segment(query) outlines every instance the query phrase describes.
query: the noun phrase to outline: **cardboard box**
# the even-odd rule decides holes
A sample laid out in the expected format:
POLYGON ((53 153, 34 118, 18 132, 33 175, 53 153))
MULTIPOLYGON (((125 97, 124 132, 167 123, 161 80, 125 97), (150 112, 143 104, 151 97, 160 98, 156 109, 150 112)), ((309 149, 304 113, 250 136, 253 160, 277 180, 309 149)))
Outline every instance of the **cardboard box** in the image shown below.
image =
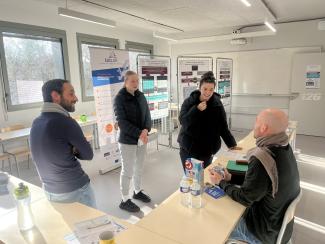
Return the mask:
POLYGON ((198 160, 193 158, 190 158, 186 160, 185 165, 185 174, 188 178, 192 180, 192 182, 195 178, 201 186, 201 193, 203 192, 204 186, 204 172, 203 161, 198 160))

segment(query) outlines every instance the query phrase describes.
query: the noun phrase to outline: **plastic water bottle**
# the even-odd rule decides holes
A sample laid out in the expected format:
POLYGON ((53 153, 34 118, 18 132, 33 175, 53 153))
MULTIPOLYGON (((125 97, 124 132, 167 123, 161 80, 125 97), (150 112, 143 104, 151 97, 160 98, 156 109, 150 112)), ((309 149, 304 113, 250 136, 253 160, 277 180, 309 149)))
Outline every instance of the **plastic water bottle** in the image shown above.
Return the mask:
POLYGON ((184 175, 180 183, 180 192, 182 193, 181 196, 181 204, 187 207, 191 206, 190 205, 190 184, 188 178, 185 176, 184 175))
POLYGON ((22 183, 19 183, 19 187, 18 187, 14 190, 14 194, 16 199, 17 205, 17 220, 18 226, 21 231, 25 231, 30 229, 34 227, 34 223, 30 202, 31 201, 30 194, 28 187, 22 183))
POLYGON ((202 206, 201 189, 201 187, 197 180, 194 179, 193 184, 191 186, 191 207, 194 208, 201 208, 202 206))

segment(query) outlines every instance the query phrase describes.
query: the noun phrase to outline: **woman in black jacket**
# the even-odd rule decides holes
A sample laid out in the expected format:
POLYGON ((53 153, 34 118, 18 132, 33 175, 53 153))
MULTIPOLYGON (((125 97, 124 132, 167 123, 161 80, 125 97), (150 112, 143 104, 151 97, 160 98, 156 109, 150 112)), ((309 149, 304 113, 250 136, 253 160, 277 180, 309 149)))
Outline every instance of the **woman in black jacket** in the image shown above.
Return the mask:
POLYGON ((151 201, 150 197, 143 192, 141 188, 141 182, 143 163, 145 157, 148 139, 148 133, 151 128, 151 117, 146 98, 143 93, 138 90, 139 82, 138 75, 132 71, 127 71, 124 77, 124 86, 115 97, 114 106, 114 110, 120 131, 119 140, 119 146, 122 158, 122 168, 120 178, 120 185, 122 197, 122 200, 119 206, 120 208, 130 212, 137 212, 141 210, 136 204, 132 202, 129 194, 131 178, 133 180, 134 190, 133 198, 147 203, 151 201))
POLYGON ((180 145, 180 155, 184 171, 185 160, 189 158, 195 158, 204 162, 204 168, 211 164, 214 154, 217 153, 221 146, 221 137, 228 147, 230 149, 241 149, 235 145, 237 145, 235 140, 228 127, 226 115, 223 105, 220 99, 220 95, 214 92, 216 84, 213 72, 207 72, 202 77, 200 81, 199 90, 193 91, 187 99, 183 102, 180 113, 179 119, 182 126, 178 137, 178 141, 180 145))

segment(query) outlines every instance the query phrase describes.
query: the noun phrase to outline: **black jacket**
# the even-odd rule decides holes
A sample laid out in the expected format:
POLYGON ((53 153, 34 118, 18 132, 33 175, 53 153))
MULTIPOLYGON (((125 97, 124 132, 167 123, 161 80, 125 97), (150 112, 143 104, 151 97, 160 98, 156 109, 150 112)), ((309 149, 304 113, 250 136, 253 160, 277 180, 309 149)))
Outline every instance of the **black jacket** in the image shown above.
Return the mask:
POLYGON ((204 111, 200 111, 197 107, 200 102, 200 91, 198 90, 192 92, 190 96, 183 102, 180 113, 179 119, 182 126, 178 137, 178 141, 181 147, 190 153, 194 157, 201 157, 210 156, 218 151, 221 146, 221 136, 228 147, 236 146, 236 141, 229 130, 227 122, 226 115, 223 105, 220 99, 220 94, 214 93, 207 103, 207 107, 204 111))
MULTIPOLYGON (((300 185, 299 174, 296 161, 290 145, 286 146, 272 147, 270 149, 274 155, 273 157, 276 162, 278 173, 278 191, 273 199, 272 195, 272 183, 264 167, 258 159, 254 158, 250 161, 243 185, 239 188, 227 182, 223 181, 220 182, 220 186, 234 200, 248 207, 245 212, 243 217, 249 230, 264 244, 275 243, 280 230, 285 212, 292 200, 296 198, 300 190, 300 185)), ((293 220, 287 226, 283 239, 283 243, 287 243, 292 235, 293 227, 293 220)))
POLYGON ((114 102, 114 110, 117 121, 120 129, 119 142, 125 144, 137 145, 139 137, 143 129, 151 130, 151 119, 150 112, 148 106, 147 101, 143 93, 138 90, 135 92, 134 96, 127 92, 126 88, 122 88, 116 96, 114 102))

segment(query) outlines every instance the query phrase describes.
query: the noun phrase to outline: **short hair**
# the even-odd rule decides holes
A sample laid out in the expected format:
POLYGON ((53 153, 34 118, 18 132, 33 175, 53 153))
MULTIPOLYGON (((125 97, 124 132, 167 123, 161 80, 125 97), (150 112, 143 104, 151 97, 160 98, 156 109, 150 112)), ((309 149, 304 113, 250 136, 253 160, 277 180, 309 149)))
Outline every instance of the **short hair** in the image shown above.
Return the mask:
POLYGON ((55 91, 61 95, 62 95, 63 91, 63 87, 64 83, 70 83, 70 81, 62 79, 53 79, 48 81, 43 84, 42 89, 43 101, 46 102, 53 102, 53 100, 51 94, 54 90, 55 91))
POLYGON ((199 86, 201 89, 202 84, 205 83, 213 83, 215 87, 216 85, 215 79, 216 80, 212 71, 207 71, 209 72, 204 73, 201 78, 199 86))
POLYGON ((129 70, 125 73, 124 78, 124 83, 130 76, 134 75, 138 75, 136 72, 129 70))

